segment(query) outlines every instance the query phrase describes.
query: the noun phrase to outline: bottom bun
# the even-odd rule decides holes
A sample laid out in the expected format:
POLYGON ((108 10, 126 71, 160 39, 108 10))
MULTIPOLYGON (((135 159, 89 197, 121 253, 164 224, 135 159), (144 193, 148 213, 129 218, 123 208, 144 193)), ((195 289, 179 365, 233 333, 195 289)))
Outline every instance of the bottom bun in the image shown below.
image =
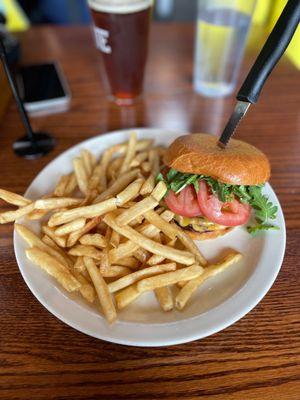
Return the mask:
POLYGON ((211 231, 202 232, 198 232, 194 230, 189 229, 185 229, 181 227, 193 240, 197 240, 201 241, 204 240, 218 238, 216 237, 222 236, 232 231, 233 227, 229 227, 222 229, 211 231))

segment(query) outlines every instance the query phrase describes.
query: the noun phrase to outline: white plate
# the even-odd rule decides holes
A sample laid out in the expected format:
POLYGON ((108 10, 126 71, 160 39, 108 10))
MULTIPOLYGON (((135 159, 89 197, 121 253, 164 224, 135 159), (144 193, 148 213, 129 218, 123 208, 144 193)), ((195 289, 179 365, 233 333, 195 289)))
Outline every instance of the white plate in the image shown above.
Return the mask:
MULTIPOLYGON (((174 311, 167 313, 161 311, 153 294, 149 293, 143 294, 140 299, 119 314, 119 319, 114 325, 109 326, 94 306, 90 306, 76 294, 71 295, 65 291, 49 276, 25 258, 26 243, 14 232, 14 245, 17 261, 24 280, 37 299, 53 314, 67 324, 80 331, 97 338, 116 343, 139 346, 161 346, 183 343, 202 338, 224 329, 244 316, 259 302, 271 287, 279 271, 284 255, 286 238, 284 217, 277 198, 270 185, 266 185, 266 193, 272 202, 278 205, 279 210, 276 222, 281 231, 270 231, 253 238, 242 228, 237 228, 225 236, 211 241, 199 242, 199 247, 210 261, 218 258, 229 249, 236 249, 244 254, 243 260, 223 273, 207 281, 197 292, 183 312, 174 311)), ((130 130, 122 130, 93 138, 73 147, 51 162, 35 179, 26 192, 27 197, 34 199, 50 192, 55 185, 59 176, 70 172, 72 158, 77 155, 82 148, 86 148, 99 155, 109 146, 123 142, 128 138, 130 130)), ((136 129, 139 138, 154 138, 158 144, 169 144, 179 133, 156 129, 136 129)), ((26 225, 38 231, 40 225, 36 222, 26 222, 26 225)))

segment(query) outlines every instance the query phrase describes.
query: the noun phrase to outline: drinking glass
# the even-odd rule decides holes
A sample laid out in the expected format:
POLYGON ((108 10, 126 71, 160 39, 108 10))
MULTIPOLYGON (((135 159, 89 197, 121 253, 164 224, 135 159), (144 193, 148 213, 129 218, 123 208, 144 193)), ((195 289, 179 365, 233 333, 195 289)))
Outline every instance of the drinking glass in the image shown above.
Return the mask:
POLYGON ((144 73, 148 49, 148 39, 151 19, 152 5, 152 0, 88 0, 94 24, 94 31, 97 48, 101 51, 111 91, 115 101, 120 105, 133 103, 134 99, 142 93, 144 73))
POLYGON ((197 93, 212 97, 225 96, 231 94, 235 89, 241 62, 243 57, 247 37, 256 0, 198 0, 198 10, 195 49, 194 72, 194 88, 197 93))

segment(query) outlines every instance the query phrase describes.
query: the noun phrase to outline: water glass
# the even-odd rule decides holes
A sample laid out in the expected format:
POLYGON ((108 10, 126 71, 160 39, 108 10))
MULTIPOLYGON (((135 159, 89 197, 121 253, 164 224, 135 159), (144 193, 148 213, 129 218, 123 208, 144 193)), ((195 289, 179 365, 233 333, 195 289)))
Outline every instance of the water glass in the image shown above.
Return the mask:
POLYGON ((235 89, 241 62, 243 57, 247 37, 256 0, 198 0, 198 9, 195 48, 194 73, 194 87, 196 92, 203 95, 211 97, 219 97, 231 94, 235 89))

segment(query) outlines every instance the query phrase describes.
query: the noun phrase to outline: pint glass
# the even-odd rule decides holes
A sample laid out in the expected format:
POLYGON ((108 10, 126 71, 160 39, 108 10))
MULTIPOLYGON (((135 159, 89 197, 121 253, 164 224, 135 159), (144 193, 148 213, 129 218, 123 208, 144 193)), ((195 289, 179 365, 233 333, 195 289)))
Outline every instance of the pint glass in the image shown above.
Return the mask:
POLYGON ((152 5, 152 0, 88 0, 94 24, 94 31, 97 47, 102 53, 105 68, 111 91, 115 101, 119 104, 131 104, 137 96, 142 93, 144 73, 148 49, 148 40, 151 17, 152 5))

